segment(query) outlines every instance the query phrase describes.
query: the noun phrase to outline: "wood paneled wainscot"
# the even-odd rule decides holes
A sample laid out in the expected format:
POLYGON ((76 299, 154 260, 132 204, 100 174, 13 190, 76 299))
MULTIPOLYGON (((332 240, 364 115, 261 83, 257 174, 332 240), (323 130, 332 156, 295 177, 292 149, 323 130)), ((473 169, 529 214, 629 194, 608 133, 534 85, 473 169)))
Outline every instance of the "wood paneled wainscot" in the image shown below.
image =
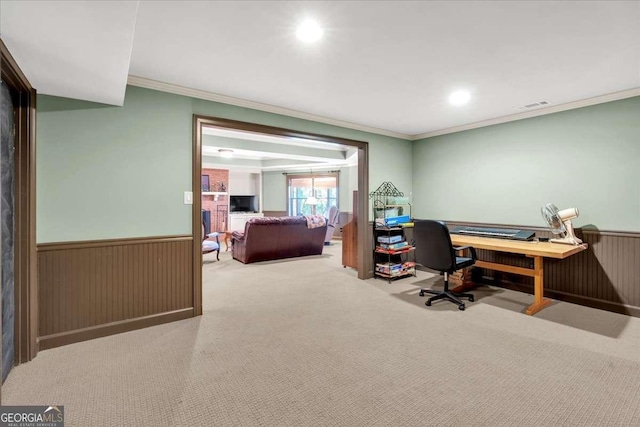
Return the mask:
POLYGON ((158 237, 63 243, 38 244, 39 348, 44 349, 190 317, 194 315, 192 236, 158 237))
MULTIPOLYGON (((544 292, 546 297, 640 317, 640 264, 637 260, 640 254, 640 232, 606 231, 586 228, 576 230, 577 235, 588 245, 588 249, 565 259, 546 259, 544 271, 544 292)), ((532 292, 534 287, 533 279, 516 274, 488 270, 480 268, 479 280, 484 283, 497 285, 521 291, 532 292)), ((523 255, 479 249, 477 253, 480 260, 492 263, 508 264, 518 268, 531 268, 531 260, 523 255)), ((534 231, 537 237, 553 237, 548 228, 518 226, 499 224, 487 224, 447 221, 449 227, 457 226, 508 227, 534 231)))

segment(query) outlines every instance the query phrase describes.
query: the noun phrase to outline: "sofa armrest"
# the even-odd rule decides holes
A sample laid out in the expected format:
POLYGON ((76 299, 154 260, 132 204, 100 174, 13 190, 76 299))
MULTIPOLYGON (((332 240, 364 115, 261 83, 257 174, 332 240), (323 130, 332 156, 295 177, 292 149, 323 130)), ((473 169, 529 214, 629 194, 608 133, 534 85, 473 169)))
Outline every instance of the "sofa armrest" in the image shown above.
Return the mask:
POLYGON ((232 241, 243 241, 245 236, 244 233, 244 232, 237 231, 233 231, 231 237, 232 241))

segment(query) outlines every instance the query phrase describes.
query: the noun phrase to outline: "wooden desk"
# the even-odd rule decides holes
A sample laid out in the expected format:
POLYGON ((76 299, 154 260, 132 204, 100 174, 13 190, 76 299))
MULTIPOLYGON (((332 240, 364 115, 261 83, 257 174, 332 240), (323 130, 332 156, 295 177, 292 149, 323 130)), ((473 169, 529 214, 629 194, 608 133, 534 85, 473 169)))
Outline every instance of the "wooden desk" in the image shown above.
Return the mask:
POLYGON ((474 266, 505 272, 522 275, 534 278, 534 302, 524 312, 531 316, 545 307, 552 301, 543 297, 543 282, 544 276, 543 257, 563 259, 588 248, 586 244, 576 246, 557 243, 529 241, 521 241, 451 234, 451 239, 454 246, 471 246, 480 249, 520 254, 533 258, 534 264, 533 269, 477 260, 474 266))

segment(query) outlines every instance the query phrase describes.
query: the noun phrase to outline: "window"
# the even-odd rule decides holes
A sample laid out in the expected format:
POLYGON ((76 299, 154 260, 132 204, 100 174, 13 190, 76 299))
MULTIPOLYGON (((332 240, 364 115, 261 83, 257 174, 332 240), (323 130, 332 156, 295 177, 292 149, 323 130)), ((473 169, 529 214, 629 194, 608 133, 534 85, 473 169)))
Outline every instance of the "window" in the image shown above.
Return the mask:
POLYGON ((327 215, 330 207, 334 205, 338 207, 338 173, 324 173, 326 174, 302 175, 287 175, 288 199, 288 215, 292 216, 296 216, 300 214, 307 215, 312 214, 327 215))

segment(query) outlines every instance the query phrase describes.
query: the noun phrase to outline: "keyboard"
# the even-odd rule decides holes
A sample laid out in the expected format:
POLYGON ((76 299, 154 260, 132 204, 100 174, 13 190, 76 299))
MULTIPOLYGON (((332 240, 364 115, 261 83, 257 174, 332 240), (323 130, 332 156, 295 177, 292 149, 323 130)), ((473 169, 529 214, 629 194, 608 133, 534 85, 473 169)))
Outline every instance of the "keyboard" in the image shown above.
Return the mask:
POLYGON ((478 236, 482 237, 501 238, 506 239, 521 240, 525 241, 534 239, 535 232, 515 229, 495 228, 461 226, 450 228, 450 233, 456 234, 478 236))

